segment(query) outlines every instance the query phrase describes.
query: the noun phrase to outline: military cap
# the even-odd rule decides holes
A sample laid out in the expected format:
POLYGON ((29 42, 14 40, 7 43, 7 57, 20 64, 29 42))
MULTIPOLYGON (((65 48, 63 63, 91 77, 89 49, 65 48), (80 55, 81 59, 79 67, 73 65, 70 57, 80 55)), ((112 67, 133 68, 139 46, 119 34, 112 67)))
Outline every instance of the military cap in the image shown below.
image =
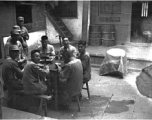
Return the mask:
POLYGON ((13 30, 16 30, 20 32, 21 30, 19 26, 18 25, 14 25, 13 28, 13 30))
POLYGON ((10 32, 12 36, 13 35, 19 35, 20 34, 18 30, 14 29, 10 32))
POLYGON ((24 21, 24 17, 20 16, 18 17, 18 21, 24 21))

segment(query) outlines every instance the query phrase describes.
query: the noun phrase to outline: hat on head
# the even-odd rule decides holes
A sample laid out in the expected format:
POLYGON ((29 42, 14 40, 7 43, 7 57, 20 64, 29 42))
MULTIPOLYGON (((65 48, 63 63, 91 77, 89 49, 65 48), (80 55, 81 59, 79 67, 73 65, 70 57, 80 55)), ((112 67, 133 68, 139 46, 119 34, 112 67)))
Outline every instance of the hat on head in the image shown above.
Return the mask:
POLYGON ((16 30, 20 32, 21 30, 19 26, 18 25, 14 25, 13 28, 13 30, 16 30))
POLYGON ((9 49, 11 51, 19 51, 19 47, 16 45, 11 45, 9 49))
POLYGON ((14 29, 10 32, 12 36, 13 35, 19 35, 20 34, 18 30, 14 29))
POLYGON ((69 40, 69 38, 68 37, 64 37, 63 40, 69 40))
POLYGON ((20 16, 18 17, 18 21, 24 21, 24 17, 20 16))

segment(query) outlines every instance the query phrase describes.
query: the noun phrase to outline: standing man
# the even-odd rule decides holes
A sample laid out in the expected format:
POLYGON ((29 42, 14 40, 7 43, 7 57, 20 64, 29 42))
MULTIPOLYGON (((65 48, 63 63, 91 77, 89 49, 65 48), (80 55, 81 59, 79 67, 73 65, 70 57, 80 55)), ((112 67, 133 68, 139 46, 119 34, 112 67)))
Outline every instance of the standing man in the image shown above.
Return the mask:
POLYGON ((20 16, 19 16, 17 20, 17 23, 21 30, 20 35, 21 33, 21 36, 25 42, 27 44, 23 44, 22 42, 23 48, 23 50, 25 55, 28 56, 28 46, 26 41, 30 39, 29 38, 28 30, 23 26, 24 22, 24 17, 20 16))
POLYGON ((59 84, 59 104, 64 108, 68 108, 70 103, 71 97, 76 96, 74 95, 79 95, 81 92, 83 84, 83 70, 81 61, 74 56, 73 57, 73 52, 70 50, 68 49, 64 51, 66 53, 64 53, 67 57, 63 60, 65 60, 67 64, 64 67, 60 72, 60 79, 61 77, 59 84))
POLYGON ((55 50, 53 46, 53 45, 48 44, 48 37, 44 35, 44 36, 41 37, 41 41, 42 45, 38 48, 40 51, 40 55, 43 56, 50 56, 48 57, 52 56, 55 56, 55 50))
POLYGON ((22 59, 23 57, 23 48, 21 42, 20 43, 19 38, 20 34, 18 30, 14 29, 9 33, 11 33, 11 37, 7 40, 7 42, 4 47, 5 53, 5 58, 9 58, 10 56, 9 51, 11 50, 9 50, 11 45, 17 45, 19 49, 19 59, 22 59))
POLYGON ((23 71, 22 73, 22 71, 19 67, 17 61, 18 63, 19 53, 19 49, 17 45, 11 45, 9 51, 9 53, 10 57, 4 60, 6 61, 3 62, 2 69, 2 77, 4 82, 4 86, 9 90, 22 90, 23 88, 22 82, 21 79, 18 78, 22 78, 23 71))
POLYGON ((24 89, 25 94, 44 94, 47 90, 47 86, 41 78, 43 77, 43 78, 49 75, 49 67, 47 66, 45 67, 44 65, 44 68, 42 68, 39 66, 40 58, 40 51, 38 50, 32 50, 31 53, 31 61, 29 63, 28 62, 24 68, 23 79, 22 77, 24 89))
POLYGON ((70 50, 72 53, 74 57, 76 57, 78 52, 77 51, 77 50, 74 46, 70 45, 69 39, 66 37, 64 38, 63 39, 63 45, 60 49, 60 55, 64 61, 64 58, 65 60, 67 56, 66 56, 65 52, 68 50, 70 50))
POLYGON ((88 52, 86 52, 86 41, 84 41, 80 40, 78 43, 79 57, 77 57, 81 60, 83 67, 83 83, 84 83, 88 82, 91 78, 91 61, 90 56, 88 52))

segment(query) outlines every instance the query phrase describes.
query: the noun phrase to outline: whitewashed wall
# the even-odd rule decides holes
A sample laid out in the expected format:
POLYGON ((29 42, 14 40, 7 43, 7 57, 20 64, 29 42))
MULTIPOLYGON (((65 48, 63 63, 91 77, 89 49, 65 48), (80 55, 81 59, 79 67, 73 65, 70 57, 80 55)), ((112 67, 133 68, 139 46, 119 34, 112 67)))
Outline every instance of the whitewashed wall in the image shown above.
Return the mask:
MULTIPOLYGON (((78 8, 78 17, 73 19, 62 19, 66 26, 67 26, 74 36, 74 40, 78 41, 79 40, 81 39, 82 33, 82 17, 83 5, 83 1, 78 1, 77 8, 78 6, 77 10, 78 8)), ((46 18, 46 32, 50 40, 50 43, 55 44, 55 43, 59 43, 59 41, 58 37, 55 37, 59 34, 58 33, 54 28, 51 22, 50 22, 48 18, 46 18)))

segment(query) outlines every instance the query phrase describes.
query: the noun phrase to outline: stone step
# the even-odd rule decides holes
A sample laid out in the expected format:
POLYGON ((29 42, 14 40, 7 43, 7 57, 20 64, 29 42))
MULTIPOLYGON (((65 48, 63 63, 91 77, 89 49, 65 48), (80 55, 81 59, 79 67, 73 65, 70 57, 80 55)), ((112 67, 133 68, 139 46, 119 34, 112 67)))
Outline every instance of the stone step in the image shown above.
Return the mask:
POLYGON ((141 70, 147 66, 149 66, 151 63, 152 65, 152 61, 140 59, 133 59, 129 58, 128 60, 129 60, 128 64, 128 68, 131 69, 141 70))
MULTIPOLYGON (((129 66, 127 70, 133 72, 140 72, 142 70, 140 69, 130 67, 129 66)), ((95 64, 91 63, 91 67, 99 69, 100 68, 100 64, 95 64)))

